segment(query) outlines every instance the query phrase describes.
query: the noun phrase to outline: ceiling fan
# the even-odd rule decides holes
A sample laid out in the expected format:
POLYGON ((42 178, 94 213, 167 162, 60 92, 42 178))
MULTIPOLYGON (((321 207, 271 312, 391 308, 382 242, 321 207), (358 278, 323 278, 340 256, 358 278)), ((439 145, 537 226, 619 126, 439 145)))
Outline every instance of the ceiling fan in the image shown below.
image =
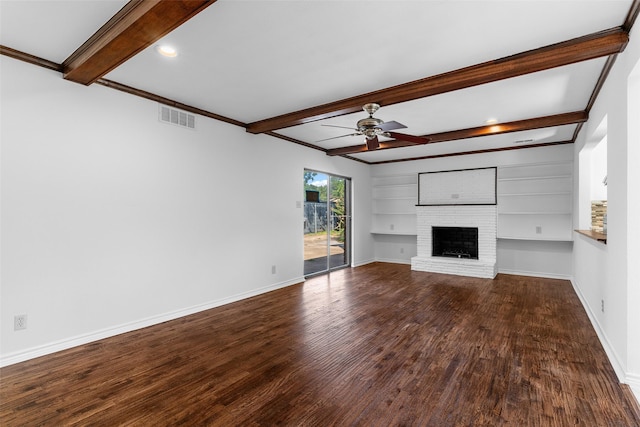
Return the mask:
POLYGON ((373 115, 381 106, 375 103, 368 103, 363 106, 363 110, 369 114, 369 117, 361 119, 356 123, 356 129, 341 126, 329 125, 322 125, 324 126, 335 127, 354 130, 355 133, 348 134, 316 141, 318 142, 345 137, 361 135, 365 136, 365 142, 368 150, 374 150, 378 148, 380 144, 378 137, 380 136, 392 138, 409 142, 416 144, 425 144, 431 141, 427 138, 395 132, 392 130, 406 128, 406 126, 395 121, 384 122, 383 120, 373 117, 373 115))

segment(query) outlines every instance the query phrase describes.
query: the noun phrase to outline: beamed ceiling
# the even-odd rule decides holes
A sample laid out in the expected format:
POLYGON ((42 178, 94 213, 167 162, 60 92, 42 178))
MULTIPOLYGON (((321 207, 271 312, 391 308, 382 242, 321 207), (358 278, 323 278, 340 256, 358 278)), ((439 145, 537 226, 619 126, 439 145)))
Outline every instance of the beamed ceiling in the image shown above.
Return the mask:
POLYGON ((574 142, 618 54, 625 49, 640 8, 640 0, 592 0, 404 1, 260 0, 176 1, 2 1, 0 5, 2 54, 59 72, 62 78, 83 85, 101 85, 244 128, 251 134, 264 134, 326 152, 330 156, 342 156, 372 164, 562 144, 574 142), (396 121, 406 126, 378 139, 379 147, 369 151, 362 135, 352 135, 357 121, 368 116, 361 108, 369 102, 382 106, 373 116, 387 122, 396 121), (167 43, 179 51, 175 58, 161 57, 155 47, 167 43))

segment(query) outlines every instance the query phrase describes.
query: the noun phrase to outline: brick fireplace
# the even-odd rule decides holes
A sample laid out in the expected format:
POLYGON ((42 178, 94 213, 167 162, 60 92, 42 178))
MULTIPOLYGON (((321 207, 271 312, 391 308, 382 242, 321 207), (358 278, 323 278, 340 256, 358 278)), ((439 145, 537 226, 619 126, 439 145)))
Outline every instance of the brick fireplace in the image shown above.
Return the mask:
POLYGON ((449 205, 447 206, 417 206, 417 256, 411 259, 412 270, 486 278, 494 278, 497 273, 496 254, 497 230, 497 205, 449 205), (477 229, 477 254, 470 252, 455 234, 448 238, 457 248, 445 250, 449 253, 444 256, 434 253, 433 227, 438 230, 445 229, 477 229))

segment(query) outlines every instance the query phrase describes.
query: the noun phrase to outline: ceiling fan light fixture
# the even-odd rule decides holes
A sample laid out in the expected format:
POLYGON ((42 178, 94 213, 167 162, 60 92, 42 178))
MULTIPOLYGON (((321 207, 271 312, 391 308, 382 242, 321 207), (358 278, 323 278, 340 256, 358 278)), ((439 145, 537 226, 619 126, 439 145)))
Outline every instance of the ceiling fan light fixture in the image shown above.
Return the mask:
POLYGON ((378 131, 377 133, 375 128, 368 128, 363 131, 364 136, 368 139, 372 139, 376 138, 378 131))

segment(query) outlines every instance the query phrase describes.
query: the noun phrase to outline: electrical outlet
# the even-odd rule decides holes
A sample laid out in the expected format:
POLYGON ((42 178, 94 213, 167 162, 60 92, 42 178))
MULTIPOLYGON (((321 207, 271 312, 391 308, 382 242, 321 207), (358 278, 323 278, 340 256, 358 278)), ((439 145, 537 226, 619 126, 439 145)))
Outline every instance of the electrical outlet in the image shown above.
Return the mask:
POLYGON ((271 273, 274 274, 276 274, 276 265, 272 265, 271 269, 271 273))
POLYGON ((394 224, 390 224, 390 230, 392 230, 393 232, 394 228, 394 224))
POLYGON ((15 315, 14 318, 14 331, 27 329, 27 316, 28 315, 25 314, 21 315, 15 315))
POLYGON ((400 249, 400 253, 403 254, 404 254, 404 247, 401 247, 400 249))
POLYGON ((536 234, 542 234, 542 227, 540 226, 536 226, 536 234))
POLYGON ((604 299, 602 299, 601 302, 601 310, 604 314, 605 309, 604 304, 604 299))

